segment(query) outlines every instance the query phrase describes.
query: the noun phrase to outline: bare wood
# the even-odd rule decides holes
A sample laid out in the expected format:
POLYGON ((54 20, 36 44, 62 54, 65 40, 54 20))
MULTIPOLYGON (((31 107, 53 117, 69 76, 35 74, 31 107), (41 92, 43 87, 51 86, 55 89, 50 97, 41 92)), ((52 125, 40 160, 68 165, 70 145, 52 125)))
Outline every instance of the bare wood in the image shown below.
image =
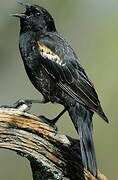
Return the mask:
MULTIPOLYGON (((19 109, 7 108, 0 108, 0 148, 4 148, 9 149, 15 151, 20 155, 26 157, 30 162, 32 170, 34 180, 63 180, 65 176, 72 180, 82 180, 86 179, 91 180, 95 180, 95 178, 82 166, 80 149, 79 140, 74 139, 65 135, 61 131, 56 132, 54 128, 45 123, 43 118, 38 118, 37 116, 24 112, 23 113, 23 108, 19 109)), ((108 180, 105 176, 98 171, 98 180, 108 180)))

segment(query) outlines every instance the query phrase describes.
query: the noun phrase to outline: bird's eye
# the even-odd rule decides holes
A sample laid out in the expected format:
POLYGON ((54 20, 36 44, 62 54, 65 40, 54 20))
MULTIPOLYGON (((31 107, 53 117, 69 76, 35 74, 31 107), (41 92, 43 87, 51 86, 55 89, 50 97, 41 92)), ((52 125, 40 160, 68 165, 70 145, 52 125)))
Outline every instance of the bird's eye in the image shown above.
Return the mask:
POLYGON ((35 17, 39 17, 40 15, 40 13, 38 11, 36 14, 35 12, 35 17))

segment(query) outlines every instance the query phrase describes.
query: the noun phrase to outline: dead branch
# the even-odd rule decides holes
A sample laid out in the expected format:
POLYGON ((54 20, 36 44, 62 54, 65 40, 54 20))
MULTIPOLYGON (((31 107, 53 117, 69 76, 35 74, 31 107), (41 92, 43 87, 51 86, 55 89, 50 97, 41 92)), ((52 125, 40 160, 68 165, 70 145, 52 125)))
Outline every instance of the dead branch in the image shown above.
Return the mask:
MULTIPOLYGON (((32 170, 33 178, 35 180, 63 180, 65 176, 72 180, 86 180, 84 179, 92 180, 96 179, 83 167, 81 159, 81 154, 80 149, 79 140, 74 139, 65 135, 59 131, 56 132, 55 129, 47 124, 44 118, 39 118, 36 116, 29 113, 23 112, 23 108, 16 109, 10 108, 0 108, 0 148, 4 148, 9 149, 15 151, 20 155, 27 158, 30 162, 32 170)), ((107 178, 98 171, 99 180, 107 180, 107 178)))

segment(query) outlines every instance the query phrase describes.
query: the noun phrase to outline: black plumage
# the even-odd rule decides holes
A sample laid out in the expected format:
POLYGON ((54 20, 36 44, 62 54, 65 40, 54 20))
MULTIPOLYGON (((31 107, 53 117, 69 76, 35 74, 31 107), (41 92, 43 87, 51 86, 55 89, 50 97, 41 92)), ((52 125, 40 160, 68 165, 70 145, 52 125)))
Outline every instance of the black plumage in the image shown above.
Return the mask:
POLYGON ((37 90, 43 94, 44 100, 43 102, 54 102, 62 104, 68 112, 73 123, 77 131, 80 136, 80 141, 83 165, 97 178, 97 167, 96 158, 92 136, 92 121, 93 113, 96 112, 100 116, 107 122, 109 122, 103 111, 101 107, 99 99, 97 94, 92 83, 89 79, 83 68, 80 63, 76 55, 68 42, 60 35, 56 29, 54 21, 52 17, 46 9, 37 5, 28 4, 24 3, 19 3, 26 7, 26 11, 20 14, 16 14, 12 15, 20 18, 20 31, 19 46, 21 55, 24 63, 25 69, 31 81, 37 90))

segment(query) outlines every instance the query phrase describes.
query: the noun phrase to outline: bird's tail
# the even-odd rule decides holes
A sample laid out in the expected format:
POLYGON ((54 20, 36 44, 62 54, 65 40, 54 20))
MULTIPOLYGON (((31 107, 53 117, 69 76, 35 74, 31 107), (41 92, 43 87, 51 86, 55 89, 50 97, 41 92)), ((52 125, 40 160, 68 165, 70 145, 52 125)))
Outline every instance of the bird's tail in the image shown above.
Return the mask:
POLYGON ((87 170, 91 172, 94 177, 97 177, 97 169, 96 156, 94 146, 92 135, 92 128, 93 130, 92 120, 93 112, 92 112, 82 105, 76 102, 73 106, 72 104, 68 107, 68 111, 70 116, 77 131, 80 137, 80 144, 81 148, 82 160, 84 166, 87 170))

